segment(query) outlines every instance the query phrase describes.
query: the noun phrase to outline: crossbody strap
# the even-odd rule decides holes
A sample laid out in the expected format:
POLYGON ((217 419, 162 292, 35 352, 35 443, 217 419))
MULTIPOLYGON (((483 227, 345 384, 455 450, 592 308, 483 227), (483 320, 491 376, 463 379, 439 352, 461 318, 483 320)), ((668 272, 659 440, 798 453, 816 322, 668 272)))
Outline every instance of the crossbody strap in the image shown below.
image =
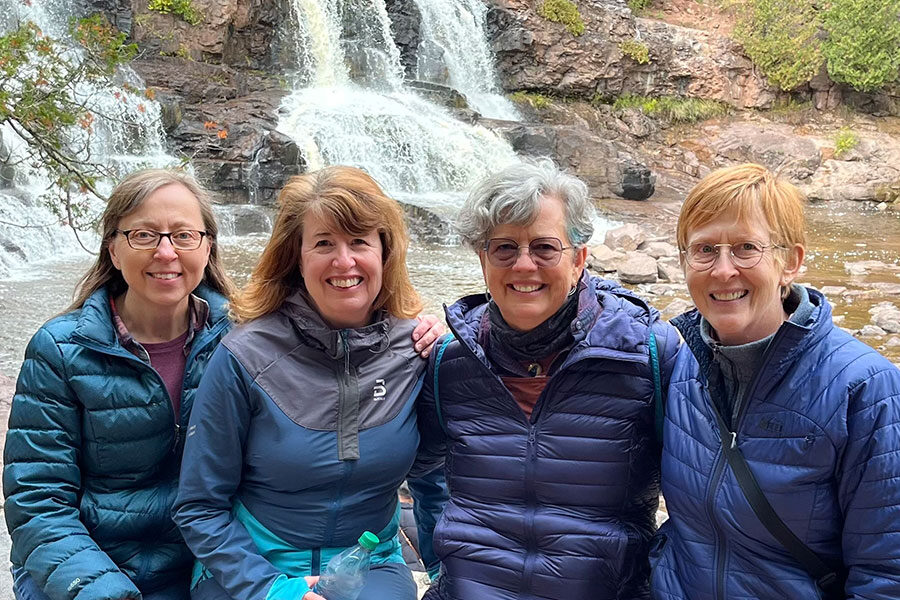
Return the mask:
POLYGON ((662 446, 665 414, 665 405, 663 399, 658 349, 655 335, 651 326, 649 338, 649 346, 650 362, 653 376, 654 392, 654 418, 657 442, 662 446))
POLYGON ((845 598, 844 583, 845 576, 828 564, 801 540, 794 533, 777 514, 760 487, 745 458, 737 446, 736 433, 729 430, 714 404, 712 403, 720 429, 723 452, 736 478, 741 490, 757 517, 770 533, 801 565, 812 577, 827 599, 845 598))

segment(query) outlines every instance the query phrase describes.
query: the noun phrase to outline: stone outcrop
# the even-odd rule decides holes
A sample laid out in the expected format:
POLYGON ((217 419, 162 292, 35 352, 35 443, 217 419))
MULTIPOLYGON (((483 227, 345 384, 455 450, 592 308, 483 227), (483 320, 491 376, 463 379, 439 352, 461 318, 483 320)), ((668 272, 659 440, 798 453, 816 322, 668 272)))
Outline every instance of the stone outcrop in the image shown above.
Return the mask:
POLYGON ((306 162, 298 147, 291 139, 275 130, 277 123, 277 110, 285 94, 279 79, 262 73, 236 70, 223 66, 173 58, 156 57, 135 61, 133 66, 162 103, 166 127, 174 152, 178 155, 190 157, 200 179, 217 192, 221 200, 232 203, 272 203, 277 192, 289 176, 305 172, 306 162))
POLYGON ((689 96, 718 100, 740 108, 758 108, 770 106, 777 95, 777 90, 768 84, 734 42, 725 36, 634 17, 624 2, 617 0, 594 0, 578 2, 578 7, 586 28, 583 36, 573 36, 563 25, 546 20, 535 12, 535 3, 528 0, 489 0, 492 8, 488 15, 487 24, 497 62, 497 68, 504 88, 538 90, 566 96, 591 97, 596 94, 613 97, 625 94, 689 96), (629 41, 644 44, 649 50, 651 62, 642 65, 622 53, 621 44, 629 41))
MULTIPOLYGON (((285 72, 285 55, 279 53, 281 46, 277 33, 288 5, 281 0, 192 0, 191 4, 201 16, 202 22, 193 26, 174 14, 163 14, 148 8, 146 0, 131 0, 133 15, 132 38, 146 52, 259 69, 265 68, 276 62, 279 71, 285 72)), ((94 0, 116 4, 120 0, 94 0)))

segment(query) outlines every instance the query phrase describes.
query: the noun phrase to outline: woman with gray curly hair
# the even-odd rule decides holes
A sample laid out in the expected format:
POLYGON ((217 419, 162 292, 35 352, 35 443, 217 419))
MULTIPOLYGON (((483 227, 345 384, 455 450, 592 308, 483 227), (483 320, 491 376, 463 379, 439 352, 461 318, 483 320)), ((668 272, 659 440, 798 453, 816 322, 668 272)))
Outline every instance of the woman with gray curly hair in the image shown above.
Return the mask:
POLYGON ((442 574, 425 598, 432 600, 540 598, 566 600, 596 600, 647 597, 647 553, 655 522, 659 486, 658 447, 654 438, 654 395, 666 387, 679 336, 647 304, 612 282, 590 276, 585 269, 587 243, 593 232, 594 210, 585 184, 547 161, 512 165, 477 185, 459 215, 462 240, 478 253, 489 294, 465 297, 446 310, 452 336, 440 342, 432 356, 418 408, 424 452, 444 455, 451 497, 434 532, 434 547, 442 563, 442 574))

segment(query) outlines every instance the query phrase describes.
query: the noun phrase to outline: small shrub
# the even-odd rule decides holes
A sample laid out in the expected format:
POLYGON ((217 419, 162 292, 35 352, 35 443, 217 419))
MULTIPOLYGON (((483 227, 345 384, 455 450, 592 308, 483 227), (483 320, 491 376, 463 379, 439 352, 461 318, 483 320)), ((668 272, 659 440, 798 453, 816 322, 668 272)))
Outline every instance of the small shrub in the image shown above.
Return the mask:
POLYGON ((577 7, 571 0, 544 0, 538 9, 538 14, 548 20, 563 24, 570 33, 575 36, 579 36, 583 34, 585 30, 585 25, 581 17, 577 7))
POLYGON ((650 63, 649 50, 645 44, 637 40, 627 40, 619 44, 619 48, 623 55, 628 56, 639 64, 646 64, 650 63))
POLYGON ((612 106, 616 110, 627 108, 637 108, 648 115, 660 117, 671 123, 691 123, 729 114, 730 106, 716 101, 691 98, 663 97, 656 98, 633 95, 626 95, 616 99, 612 106))
POLYGON ((803 84, 817 74, 823 62, 822 45, 819 39, 820 19, 816 9, 810 0, 750 0, 741 6, 734 34, 736 39, 742 44, 748 56, 760 69, 770 82, 783 90, 791 90, 803 84))
POLYGON ((526 104, 533 108, 540 110, 550 107, 552 103, 548 97, 538 93, 519 91, 512 93, 509 97, 512 101, 518 104, 526 104))
POLYGON ((841 156, 855 148, 859 142, 857 135, 850 129, 846 127, 843 127, 835 133, 833 140, 835 148, 834 153, 834 158, 840 158, 841 156))
POLYGON ((848 84, 861 91, 872 92, 897 79, 900 74, 900 0, 829 0, 823 14, 824 27, 828 35, 823 48, 829 75, 836 81, 848 84))
POLYGON ((180 18, 191 25, 198 25, 202 20, 202 16, 199 11, 195 8, 190 0, 149 0, 148 9, 164 14, 172 14, 180 18))
POLYGON ((627 0, 627 4, 634 14, 642 11, 650 5, 652 0, 627 0))

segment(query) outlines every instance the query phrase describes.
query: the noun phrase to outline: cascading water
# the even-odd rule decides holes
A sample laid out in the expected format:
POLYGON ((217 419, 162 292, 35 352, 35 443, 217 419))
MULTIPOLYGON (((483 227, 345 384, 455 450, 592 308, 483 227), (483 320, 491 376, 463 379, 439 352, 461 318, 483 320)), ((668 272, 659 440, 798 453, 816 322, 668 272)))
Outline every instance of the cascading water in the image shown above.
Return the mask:
MULTIPOLYGON (((135 72, 128 67, 118 70, 116 81, 106 86, 84 83, 73 92, 74 98, 88 106, 94 117, 89 138, 86 130, 75 126, 67 132, 71 140, 70 147, 80 160, 87 160, 103 166, 109 173, 111 179, 97 183, 100 193, 108 193, 114 180, 137 168, 177 164, 178 160, 164 152, 159 103, 118 86, 125 84, 139 90, 144 85, 135 72)), ((0 176, 0 275, 8 274, 10 269, 25 262, 73 252, 82 252, 69 228, 60 224, 58 218, 42 203, 41 196, 53 185, 47 171, 22 159, 28 155, 25 142, 6 124, 0 131, 0 160, 6 176, 0 176)), ((68 34, 68 20, 74 16, 72 3, 62 0, 43 0, 24 4, 19 0, 0 0, 0 33, 7 33, 28 20, 35 23, 43 33, 68 47, 67 55, 76 61, 79 51, 68 34)), ((97 241, 89 234, 81 238, 95 245, 97 241)))
POLYGON ((297 78, 298 88, 283 101, 279 129, 294 138, 306 152, 312 167, 334 164, 348 164, 364 168, 391 193, 407 195, 411 198, 428 194, 457 194, 488 173, 515 160, 515 154, 507 143, 484 127, 468 125, 454 119, 448 111, 403 88, 399 52, 390 35, 390 24, 383 0, 293 0, 294 27, 302 50, 297 59, 304 72, 297 78))
POLYGON ((500 94, 489 46, 484 31, 487 8, 482 0, 414 0, 421 16, 421 38, 417 54, 417 77, 422 80, 447 85, 461 92, 473 108, 485 117, 517 121, 520 117, 512 102, 500 94))

